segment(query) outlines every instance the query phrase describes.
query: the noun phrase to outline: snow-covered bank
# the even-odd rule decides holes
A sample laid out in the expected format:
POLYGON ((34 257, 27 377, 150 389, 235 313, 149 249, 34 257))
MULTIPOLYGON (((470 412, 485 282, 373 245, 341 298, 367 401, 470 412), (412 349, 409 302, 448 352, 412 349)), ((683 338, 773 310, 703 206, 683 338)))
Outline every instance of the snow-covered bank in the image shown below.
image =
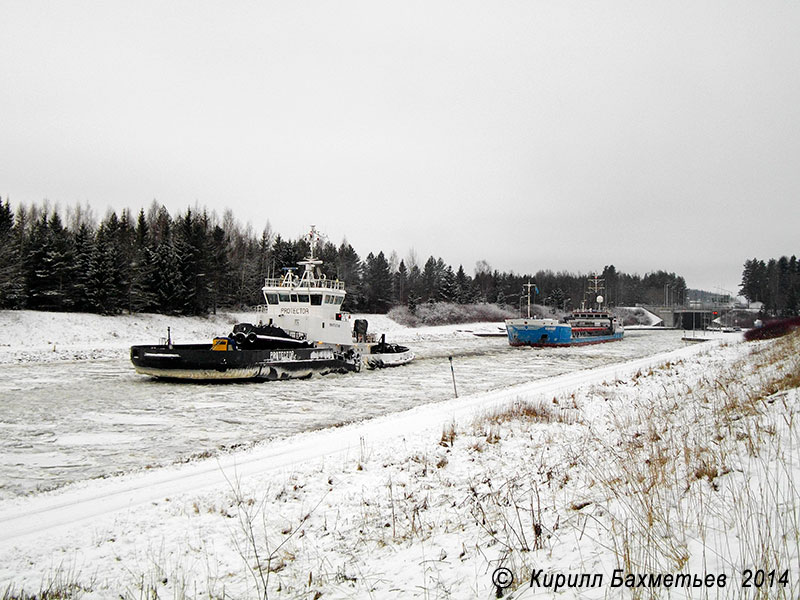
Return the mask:
MULTIPOLYGON (((241 322, 257 323, 260 317, 254 312, 220 312, 215 315, 193 317, 143 313, 106 316, 88 313, 71 313, 19 310, 0 310, 0 329, 3 333, 3 339, 0 343, 0 364, 81 360, 127 357, 130 345, 158 343, 167 337, 167 328, 171 328, 171 335, 175 343, 209 343, 214 337, 227 335, 235 324, 241 322)), ((385 333, 390 341, 411 341, 463 329, 465 325, 436 326, 413 329, 399 324, 384 315, 357 315, 352 318, 368 319, 370 332, 385 333)))
POLYGON ((215 336, 227 334, 236 322, 253 318, 254 313, 221 313, 204 317, 179 317, 146 313, 126 315, 108 316, 86 313, 65 313, 23 310, 19 311, 0 310, 0 329, 4 333, 0 351, 0 363, 43 362, 58 360, 80 360, 102 358, 114 358, 127 355, 129 347, 134 344, 158 343, 159 339, 167 337, 167 328, 171 327, 175 341, 180 343, 209 342, 215 336))
MULTIPOLYGON (((519 582, 529 577, 533 567, 566 572, 600 572, 610 578, 613 568, 734 572, 749 560, 753 568, 797 568, 797 531, 787 538, 784 523, 797 523, 798 503, 790 485, 797 469, 796 391, 766 388, 797 368, 777 342, 749 345, 708 343, 665 354, 417 408, 357 425, 305 434, 216 460, 73 486, 57 492, 0 504, 0 580, 18 590, 38 591, 52 577, 84 589, 83 597, 262 597, 265 585, 271 597, 377 598, 492 597, 491 574, 498 565, 510 568, 519 582), (785 541, 759 541, 774 559, 748 554, 735 536, 756 540, 747 514, 725 512, 729 498, 745 510, 768 511, 770 531, 785 541), (779 511, 758 492, 759 482, 768 484, 779 511), (774 479, 749 479, 759 468, 774 479), (650 483, 655 503, 644 505, 650 483), (766 453, 749 453, 748 444, 765 449, 766 453), (646 528, 648 505, 655 526, 646 528)), ((605 597, 608 586, 581 591, 587 597, 605 597)), ((797 571, 785 596, 797 591, 797 571)))

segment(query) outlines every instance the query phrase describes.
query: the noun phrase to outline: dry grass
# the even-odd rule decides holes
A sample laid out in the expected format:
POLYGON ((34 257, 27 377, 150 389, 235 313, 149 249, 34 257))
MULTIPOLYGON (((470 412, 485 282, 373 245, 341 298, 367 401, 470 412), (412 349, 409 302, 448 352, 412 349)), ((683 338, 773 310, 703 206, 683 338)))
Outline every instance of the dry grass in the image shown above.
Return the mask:
MULTIPOLYGON (((797 407, 777 406, 776 395, 800 385, 800 334, 758 347, 745 359, 713 377, 689 384, 676 378, 665 384, 663 394, 645 400, 629 421, 616 423, 622 442, 611 445, 599 436, 597 442, 606 445, 599 461, 587 467, 604 491, 608 533, 621 567, 630 572, 676 572, 686 567, 691 557, 701 550, 709 571, 726 571, 737 576, 745 568, 786 569, 800 554, 799 497, 792 478, 791 465, 797 464, 800 438, 793 417, 797 407), (738 541, 738 547, 729 547, 731 538, 738 541), (659 431, 652 431, 654 422, 659 424, 659 431), (625 432, 637 432, 626 439, 625 432)), ((792 598, 799 586, 754 590, 754 597, 792 598)), ((657 597, 667 592, 634 590, 634 597, 657 597)))
POLYGON ((527 401, 518 399, 509 406, 487 413, 475 420, 475 426, 479 428, 488 425, 498 426, 507 423, 522 421, 528 423, 555 423, 574 424, 578 422, 578 411, 571 408, 561 408, 556 401, 548 403, 542 400, 538 401, 527 401))

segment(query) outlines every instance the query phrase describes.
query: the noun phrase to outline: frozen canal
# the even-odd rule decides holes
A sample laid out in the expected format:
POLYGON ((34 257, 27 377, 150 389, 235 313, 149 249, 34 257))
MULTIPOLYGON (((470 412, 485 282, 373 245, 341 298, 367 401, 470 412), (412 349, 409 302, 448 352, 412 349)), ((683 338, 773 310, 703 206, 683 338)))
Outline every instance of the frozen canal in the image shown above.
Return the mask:
POLYGON ((161 465, 299 432, 363 419, 453 397, 453 387, 448 356, 452 356, 459 396, 496 389, 566 372, 632 359, 683 346, 680 331, 628 331, 623 342, 573 348, 534 349, 509 347, 506 338, 480 338, 464 333, 449 333, 410 340, 392 339, 411 346, 418 357, 412 364, 393 369, 282 382, 225 384, 173 384, 153 380, 135 374, 127 358, 87 361, 12 364, 0 365, 0 391, 4 400, 0 405, 0 499, 75 481, 161 465))

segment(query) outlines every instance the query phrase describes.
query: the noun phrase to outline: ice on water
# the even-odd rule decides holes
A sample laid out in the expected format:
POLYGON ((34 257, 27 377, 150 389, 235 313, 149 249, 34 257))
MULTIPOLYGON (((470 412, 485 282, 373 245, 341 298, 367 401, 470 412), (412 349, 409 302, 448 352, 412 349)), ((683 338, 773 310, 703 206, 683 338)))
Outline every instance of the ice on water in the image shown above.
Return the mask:
POLYGON ((448 357, 452 356, 459 396, 483 392, 571 371, 586 369, 682 347, 680 331, 629 331, 622 342, 572 348, 511 348, 504 338, 480 338, 453 328, 430 328, 427 332, 416 330, 396 331, 391 340, 412 347, 418 359, 400 368, 279 382, 228 384, 172 384, 135 375, 127 358, 81 361, 33 362, 0 366, 0 392, 6 399, 0 406, 0 499, 59 486, 72 482, 162 465, 307 431, 399 411, 423 404, 453 398, 453 385, 448 357))

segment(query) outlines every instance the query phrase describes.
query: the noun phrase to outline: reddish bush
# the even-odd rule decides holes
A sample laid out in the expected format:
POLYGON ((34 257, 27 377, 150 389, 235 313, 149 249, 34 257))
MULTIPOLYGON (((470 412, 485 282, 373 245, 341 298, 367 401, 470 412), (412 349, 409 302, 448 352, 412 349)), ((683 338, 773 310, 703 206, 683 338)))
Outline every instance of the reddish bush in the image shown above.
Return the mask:
POLYGON ((767 321, 761 327, 757 327, 749 330, 744 335, 745 339, 749 341, 769 339, 783 336, 800 327, 800 317, 789 318, 767 321))

